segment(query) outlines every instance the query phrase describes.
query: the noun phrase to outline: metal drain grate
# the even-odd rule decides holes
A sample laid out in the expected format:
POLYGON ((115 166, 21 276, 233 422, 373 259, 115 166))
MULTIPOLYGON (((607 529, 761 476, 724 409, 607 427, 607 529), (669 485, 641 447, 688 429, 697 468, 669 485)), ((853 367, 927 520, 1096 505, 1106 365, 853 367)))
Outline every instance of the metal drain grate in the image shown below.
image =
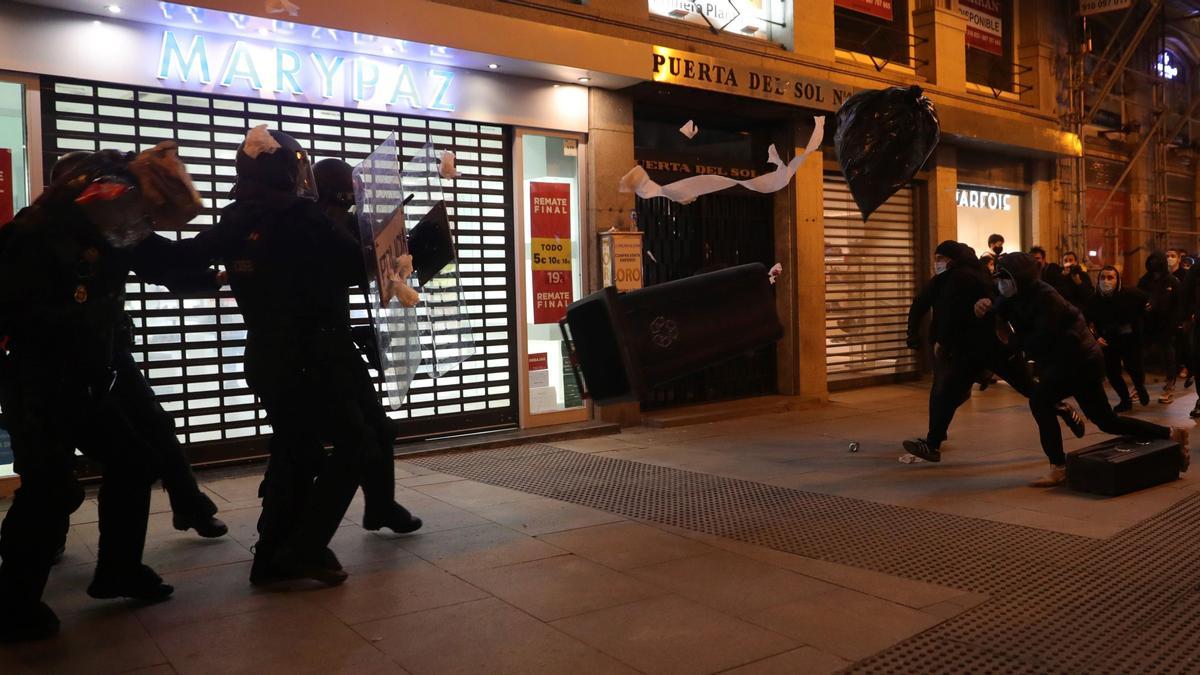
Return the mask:
POLYGON ((638 462, 569 451, 545 445, 526 445, 503 449, 419 457, 408 460, 436 471, 663 524, 672 525, 804 556, 991 595, 993 600, 854 666, 852 672, 891 674, 958 672, 989 673, 1200 672, 1200 592, 1200 557, 1195 555, 1195 542, 1200 541, 1200 496, 1191 497, 1165 513, 1103 541, 1006 524, 791 489, 638 462))

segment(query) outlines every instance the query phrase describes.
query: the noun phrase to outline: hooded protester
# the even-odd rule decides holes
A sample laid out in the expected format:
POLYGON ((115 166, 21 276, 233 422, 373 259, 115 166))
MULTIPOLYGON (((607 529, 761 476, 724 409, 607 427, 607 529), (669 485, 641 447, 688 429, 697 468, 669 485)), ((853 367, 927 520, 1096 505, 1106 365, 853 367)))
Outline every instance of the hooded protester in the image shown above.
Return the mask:
POLYGON ((1146 260, 1146 274, 1138 281, 1138 288, 1149 295, 1151 308, 1147 316, 1145 325, 1147 345, 1157 351, 1162 361, 1165 379, 1163 390, 1158 400, 1165 405, 1172 402, 1178 373, 1176 347, 1176 336, 1182 330, 1181 306, 1178 280, 1169 270, 1166 254, 1154 251, 1146 260))
POLYGON ((1141 405, 1149 404, 1149 395, 1145 388, 1142 360, 1143 352, 1143 321, 1149 305, 1149 297, 1140 290, 1123 288, 1119 272, 1109 264, 1101 269, 1098 276, 1098 291, 1088 302, 1084 311, 1085 318, 1103 351, 1108 381, 1120 398, 1113 412, 1122 413, 1132 409, 1132 400, 1121 369, 1128 371, 1141 405))
MULTIPOLYGON (((935 250, 935 275, 913 301, 909 311, 907 344, 912 349, 920 346, 919 331, 920 321, 929 310, 933 311, 928 338, 933 348, 934 369, 929 406, 929 431, 925 437, 906 440, 903 444, 907 452, 928 461, 940 462, 940 448, 957 408, 969 399, 972 385, 990 370, 1010 383, 1014 389, 1026 396, 1032 393, 1033 385, 1022 363, 998 341, 990 325, 975 316, 974 308, 977 301, 993 294, 991 280, 969 246, 955 241, 944 241, 935 250)), ((1060 413, 1078 437, 1083 435, 1082 419, 1072 407, 1064 406, 1060 413)))
POLYGON ((177 529, 194 528, 218 537, 226 527, 213 517, 217 508, 196 486, 176 437, 174 420, 162 409, 132 357, 132 325, 124 307, 125 286, 131 269, 145 282, 164 284, 176 291, 210 291, 216 288, 215 273, 204 268, 188 274, 163 263, 172 243, 152 232, 152 224, 190 220, 197 197, 171 146, 134 156, 111 150, 71 156, 51 173, 56 178, 33 205, 0 229, 0 404, 6 411, 17 473, 22 480, 0 530, 0 641, 35 640, 55 634, 60 626, 56 615, 41 599, 55 555, 65 544, 71 514, 84 500, 74 473, 76 449, 103 465, 99 502, 99 544, 95 574, 86 592, 96 599, 127 597, 146 602, 164 601, 174 590, 142 561, 153 482, 160 473, 165 483, 177 481, 169 491, 177 529), (174 191, 183 201, 172 203, 160 189, 174 191))
POLYGON ((1095 292, 1093 284, 1087 270, 1079 263, 1077 255, 1071 250, 1063 254, 1060 272, 1061 276, 1054 279, 1051 285, 1055 287, 1065 298, 1079 309, 1082 310, 1095 292))
POLYGON ((998 263, 997 288, 1000 296, 994 301, 985 298, 977 303, 976 314, 981 317, 991 313, 998 317, 997 330, 1012 347, 1021 351, 1039 367, 1039 380, 1030 399, 1030 409, 1038 426, 1042 447, 1053 468, 1048 475, 1030 484, 1035 487, 1054 487, 1066 481, 1065 457, 1055 406, 1063 398, 1074 397, 1084 414, 1105 433, 1143 438, 1172 439, 1181 444, 1183 471, 1189 463, 1188 432, 1182 428, 1170 428, 1133 418, 1118 416, 1111 407, 1104 389, 1105 365, 1103 352, 1078 310, 1038 277, 1037 264, 1030 255, 1013 253, 1001 257, 998 263))

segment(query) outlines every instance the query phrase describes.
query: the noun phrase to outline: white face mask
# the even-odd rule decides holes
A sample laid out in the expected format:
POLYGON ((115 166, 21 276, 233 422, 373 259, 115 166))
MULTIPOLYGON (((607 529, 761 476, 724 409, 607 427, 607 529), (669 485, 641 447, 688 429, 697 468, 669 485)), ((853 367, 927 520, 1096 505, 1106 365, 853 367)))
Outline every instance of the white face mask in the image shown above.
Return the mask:
POLYGON ((1010 298, 1016 295, 1017 289, 1014 281, 1007 278, 1002 278, 997 280, 997 288, 1001 295, 1006 298, 1010 298))
POLYGON ((948 267, 948 263, 943 261, 937 261, 934 266, 935 274, 939 275, 947 271, 948 267))
POLYGON ((1101 280, 1098 285, 1101 294, 1106 295, 1111 295, 1115 290, 1115 282, 1101 280))

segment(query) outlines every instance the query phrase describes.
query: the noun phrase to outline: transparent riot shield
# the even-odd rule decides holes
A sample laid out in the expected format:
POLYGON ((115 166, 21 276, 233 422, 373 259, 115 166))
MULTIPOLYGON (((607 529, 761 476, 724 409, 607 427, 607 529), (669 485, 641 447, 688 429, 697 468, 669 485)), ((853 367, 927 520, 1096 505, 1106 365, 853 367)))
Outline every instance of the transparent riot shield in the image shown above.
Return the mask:
POLYGON ((432 377, 444 377, 476 353, 475 340, 466 294, 461 279, 456 251, 452 218, 445 204, 443 188, 444 182, 452 179, 442 175, 443 157, 428 143, 414 157, 405 160, 402 175, 403 190, 414 198, 409 206, 410 245, 416 247, 418 264, 417 277, 421 292, 421 313, 426 322, 431 360, 429 364, 432 377))
POLYGON ((353 170, 359 228, 369 283, 367 300, 374 323, 383 372, 384 392, 389 407, 396 410, 401 406, 420 367, 422 355, 422 331, 412 286, 415 282, 407 246, 407 229, 404 216, 405 192, 401 179, 401 166, 394 132, 353 170))

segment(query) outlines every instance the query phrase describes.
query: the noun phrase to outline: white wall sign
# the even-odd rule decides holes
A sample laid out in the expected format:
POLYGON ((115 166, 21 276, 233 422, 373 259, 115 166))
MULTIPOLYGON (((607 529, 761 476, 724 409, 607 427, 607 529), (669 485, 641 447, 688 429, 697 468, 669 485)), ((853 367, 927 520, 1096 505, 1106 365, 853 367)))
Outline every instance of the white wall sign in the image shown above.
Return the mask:
POLYGON ((957 206, 962 207, 1004 211, 1011 211, 1013 195, 1009 194, 973 189, 958 189, 956 193, 957 206))
POLYGON ((772 17, 773 7, 785 8, 785 4, 779 0, 649 0, 649 10, 651 14, 677 19, 719 30, 762 39, 771 39, 771 25, 781 25, 786 16, 772 17))

